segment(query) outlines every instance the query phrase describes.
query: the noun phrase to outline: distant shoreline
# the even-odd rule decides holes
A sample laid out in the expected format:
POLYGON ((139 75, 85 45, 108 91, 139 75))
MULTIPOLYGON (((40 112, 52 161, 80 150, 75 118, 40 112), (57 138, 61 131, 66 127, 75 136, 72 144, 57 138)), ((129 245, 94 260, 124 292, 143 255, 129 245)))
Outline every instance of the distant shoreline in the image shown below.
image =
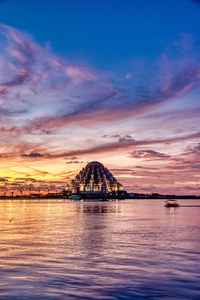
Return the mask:
POLYGON ((73 200, 77 201, 92 200, 104 201, 125 200, 141 200, 148 200, 152 199, 157 200, 176 199, 183 199, 190 199, 188 200, 200 199, 200 196, 188 195, 156 195, 141 195, 133 196, 127 195, 127 197, 123 198, 116 198, 118 197, 112 198, 107 197, 101 198, 96 198, 94 195, 94 198, 89 197, 85 197, 81 199, 71 199, 67 196, 61 195, 50 196, 46 195, 42 196, 41 195, 35 196, 29 196, 23 195, 25 196, 0 196, 0 201, 3 200, 60 200, 73 200))

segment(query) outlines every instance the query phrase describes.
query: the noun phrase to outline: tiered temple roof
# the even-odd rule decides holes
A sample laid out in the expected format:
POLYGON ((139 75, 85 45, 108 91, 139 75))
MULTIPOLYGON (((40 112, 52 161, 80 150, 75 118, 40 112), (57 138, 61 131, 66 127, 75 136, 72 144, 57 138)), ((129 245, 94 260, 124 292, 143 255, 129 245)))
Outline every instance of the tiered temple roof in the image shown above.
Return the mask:
POLYGON ((116 179, 108 169, 104 167, 104 165, 99 162, 95 161, 92 161, 86 165, 75 178, 75 179, 71 181, 69 188, 72 193, 105 193, 118 192, 123 191, 123 187, 116 179))

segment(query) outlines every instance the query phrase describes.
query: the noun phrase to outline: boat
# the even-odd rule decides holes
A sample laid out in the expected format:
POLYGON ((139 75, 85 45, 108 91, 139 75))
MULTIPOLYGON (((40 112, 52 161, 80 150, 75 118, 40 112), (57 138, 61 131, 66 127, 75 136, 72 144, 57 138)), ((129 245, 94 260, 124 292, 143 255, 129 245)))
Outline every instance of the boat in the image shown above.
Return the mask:
POLYGON ((180 206, 176 200, 172 199, 171 200, 167 200, 165 203, 165 207, 179 207, 180 206))
POLYGON ((71 195, 70 194, 69 199, 74 200, 82 200, 82 197, 79 195, 71 195))

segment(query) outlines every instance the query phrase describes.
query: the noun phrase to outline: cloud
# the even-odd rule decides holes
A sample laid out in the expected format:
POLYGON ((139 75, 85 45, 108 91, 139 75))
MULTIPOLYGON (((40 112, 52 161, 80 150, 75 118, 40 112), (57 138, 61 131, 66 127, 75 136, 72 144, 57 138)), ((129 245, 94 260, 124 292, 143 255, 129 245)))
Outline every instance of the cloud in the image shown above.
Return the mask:
POLYGON ((2 55, 0 62, 0 92, 2 99, 0 114, 4 114, 10 122, 3 124, 2 131, 6 134, 16 134, 43 133, 48 134, 60 128, 74 125, 79 126, 102 122, 109 122, 139 116, 153 111, 165 104, 181 97, 198 87, 200 83, 200 62, 180 58, 179 67, 175 66, 173 60, 168 57, 159 62, 159 66, 144 71, 147 75, 144 80, 144 73, 139 76, 133 73, 121 84, 116 76, 109 78, 105 72, 96 69, 84 63, 77 65, 71 63, 66 59, 57 56, 49 50, 38 45, 30 35, 21 32, 9 26, 1 24, 0 33, 4 38, 0 40, 2 55), (21 118, 16 127, 16 118, 19 114, 21 118))
POLYGON ((73 156, 71 157, 63 158, 66 160, 78 160, 79 158, 80 157, 73 156))
POLYGON ((37 158, 40 157, 38 158, 45 156, 43 154, 36 152, 31 152, 28 154, 23 154, 20 156, 24 157, 37 158))
POLYGON ((6 178, 0 177, 0 182, 7 182, 9 180, 6 178))
POLYGON ((171 156, 160 152, 159 152, 152 150, 135 150, 133 151, 128 155, 133 158, 146 159, 169 159, 170 157, 171 156))
POLYGON ((177 157, 173 157, 170 164, 167 167, 168 169, 175 170, 187 171, 187 175, 189 171, 190 172, 194 174, 199 173, 200 165, 200 145, 199 143, 192 146, 185 148, 182 154, 177 157))
MULTIPOLYGON (((51 152, 48 152, 48 144, 47 146, 39 144, 29 143, 6 143, 4 146, 4 151, 1 151, 0 158, 6 160, 17 157, 21 157, 23 159, 41 160, 48 159, 50 160, 62 158, 67 160, 67 164, 77 163, 75 164, 86 162, 79 159, 84 155, 90 155, 103 153, 125 151, 130 149, 134 149, 130 154, 129 153, 130 157, 150 159, 167 159, 171 157, 163 153, 157 152, 153 150, 136 150, 135 148, 143 146, 173 144, 192 140, 197 141, 200 139, 200 132, 191 134, 178 136, 174 136, 169 138, 161 139, 151 139, 137 140, 128 135, 124 136, 121 136, 115 141, 100 144, 86 148, 66 151, 62 151, 53 149, 51 152)), ((197 151, 197 148, 192 150, 193 151, 197 151)), ((113 139, 116 139, 117 134, 113 139)))
MULTIPOLYGON (((0 44, 1 48, 0 71, 0 94, 2 98, 0 109, 0 113, 7 116, 16 115, 21 115, 19 126, 16 127, 22 133, 31 131, 27 127, 28 122, 42 118, 50 118, 59 115, 72 117, 81 112, 79 106, 88 111, 92 110, 94 106, 112 97, 115 93, 103 72, 95 69, 85 63, 79 64, 72 64, 65 59, 57 56, 47 49, 40 46, 27 34, 21 32, 7 25, 0 24, 0 44)), ((4 130, 17 129, 9 123, 10 126, 3 126, 4 130)))
POLYGON ((101 137, 106 138, 120 138, 118 139, 128 138, 126 139, 133 138, 129 135, 127 135, 121 136, 123 135, 116 134, 110 135, 106 134, 101 137))
POLYGON ((114 151, 118 151, 123 149, 127 149, 131 147, 143 146, 144 145, 165 144, 177 143, 179 142, 191 140, 200 139, 200 134, 198 131, 197 133, 185 135, 183 136, 177 136, 169 138, 163 139, 141 140, 136 140, 132 138, 122 137, 117 140, 119 141, 108 143, 102 144, 89 148, 77 150, 73 150, 68 152, 57 154, 54 155, 54 157, 65 157, 94 154, 100 153, 104 153, 114 151))
POLYGON ((186 148, 183 154, 185 156, 192 156, 196 158, 200 158, 200 143, 196 144, 192 146, 186 148))
POLYGON ((153 84, 149 79, 144 84, 141 80, 138 87, 133 83, 131 87, 124 85, 123 90, 115 84, 115 89, 111 90, 105 97, 98 97, 98 100, 87 101, 77 109, 65 114, 62 113, 54 116, 54 118, 40 118, 31 124, 34 130, 44 126, 50 128, 82 124, 91 124, 101 122, 107 122, 144 115, 158 109, 162 106, 172 102, 183 97, 200 86, 200 64, 196 63, 193 65, 187 65, 187 64, 177 71, 173 71, 162 76, 162 81, 156 81, 156 76, 153 74, 155 76, 153 84))
POLYGON ((65 163, 68 164, 79 164, 86 163, 84 161, 72 160, 69 161, 65 163))

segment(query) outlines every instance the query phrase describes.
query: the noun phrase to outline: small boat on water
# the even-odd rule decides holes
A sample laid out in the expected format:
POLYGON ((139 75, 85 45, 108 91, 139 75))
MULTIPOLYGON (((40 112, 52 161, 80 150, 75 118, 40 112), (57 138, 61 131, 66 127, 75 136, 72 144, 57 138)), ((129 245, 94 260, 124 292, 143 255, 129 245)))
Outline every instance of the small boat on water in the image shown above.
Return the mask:
POLYGON ((165 207, 179 207, 180 206, 176 200, 173 199, 165 201, 165 207))
POLYGON ((71 195, 70 194, 69 199, 74 200, 82 200, 82 197, 79 195, 71 195))

